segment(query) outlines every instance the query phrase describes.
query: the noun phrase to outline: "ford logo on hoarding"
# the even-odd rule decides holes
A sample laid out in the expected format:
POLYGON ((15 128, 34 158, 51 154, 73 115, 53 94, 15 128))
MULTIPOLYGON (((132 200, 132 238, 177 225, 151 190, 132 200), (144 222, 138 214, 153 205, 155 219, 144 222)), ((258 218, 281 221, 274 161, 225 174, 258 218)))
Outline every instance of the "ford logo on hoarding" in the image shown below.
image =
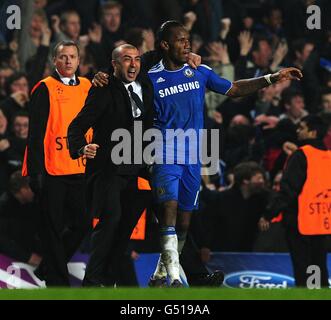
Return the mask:
POLYGON ((257 271, 243 271, 241 272, 231 273, 226 275, 224 280, 224 284, 226 287, 248 289, 252 288, 285 289, 289 287, 294 287, 294 278, 281 274, 269 272, 257 271))

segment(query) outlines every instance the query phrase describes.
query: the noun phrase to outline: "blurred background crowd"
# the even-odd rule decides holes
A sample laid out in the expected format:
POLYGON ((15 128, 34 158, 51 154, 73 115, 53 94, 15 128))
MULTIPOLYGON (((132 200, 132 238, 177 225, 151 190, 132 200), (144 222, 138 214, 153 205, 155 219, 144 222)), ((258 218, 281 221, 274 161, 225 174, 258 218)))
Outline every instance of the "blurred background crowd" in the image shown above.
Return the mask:
MULTIPOLYGON (((300 82, 286 82, 269 86, 250 96, 241 98, 232 98, 206 92, 206 127, 220 129, 221 147, 219 175, 204 176, 199 209, 192 224, 192 234, 200 251, 203 261, 209 261, 210 251, 287 251, 280 219, 275 219, 271 224, 263 218, 271 192, 279 192, 279 184, 286 159, 305 138, 299 136, 297 130, 302 118, 310 114, 321 117, 329 129, 323 143, 331 149, 331 1, 327 0, 132 0, 105 1, 101 0, 36 0, 32 1, 6 0, 0 3, 0 228, 0 251, 35 265, 39 263, 41 259, 37 241, 34 196, 27 183, 17 172, 21 167, 28 133, 29 119, 29 93, 37 82, 52 73, 51 49, 61 40, 73 40, 79 44, 81 59, 79 75, 92 79, 97 70, 109 70, 112 49, 125 42, 133 44, 143 53, 155 49, 155 34, 162 22, 173 19, 181 21, 191 33, 192 52, 201 55, 203 62, 211 67, 221 76, 231 81, 246 78, 256 77, 275 72, 284 67, 293 66, 302 70, 304 77, 300 82), (12 4, 20 5, 22 13, 22 30, 7 30, 6 25, 6 8, 12 4), (321 8, 321 29, 309 30, 306 25, 307 17, 307 6, 316 4, 321 8)), ((146 241, 132 243, 136 251, 158 251, 158 245, 155 219, 148 215, 146 241)))

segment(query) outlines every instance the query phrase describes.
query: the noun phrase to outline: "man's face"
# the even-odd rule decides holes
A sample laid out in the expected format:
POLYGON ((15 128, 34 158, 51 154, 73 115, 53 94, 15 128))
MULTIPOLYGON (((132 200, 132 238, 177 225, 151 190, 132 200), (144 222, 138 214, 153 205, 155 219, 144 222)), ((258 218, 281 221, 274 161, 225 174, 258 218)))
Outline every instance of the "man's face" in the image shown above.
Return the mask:
POLYGON ((258 50, 253 52, 253 59, 255 64, 260 67, 264 68, 269 66, 270 60, 272 56, 272 50, 268 42, 264 40, 263 40, 259 42, 259 48, 258 50))
POLYGON ((300 121, 297 131, 297 137, 299 141, 307 140, 308 139, 312 139, 316 138, 316 131, 310 131, 305 121, 300 121))
POLYGON ((191 50, 191 47, 189 38, 189 34, 184 28, 180 27, 176 27, 171 29, 171 35, 170 33, 169 41, 165 41, 165 48, 169 57, 175 64, 180 65, 186 63, 189 54, 191 50))
POLYGON ((34 37, 38 37, 41 35, 43 23, 45 22, 43 18, 40 16, 36 14, 32 17, 30 24, 30 28, 29 31, 31 36, 34 37))
POLYGON ((22 77, 13 82, 10 86, 11 93, 22 92, 26 94, 28 97, 29 93, 29 87, 27 79, 24 77, 22 77))
POLYGON ((14 120, 13 126, 14 132, 16 137, 24 139, 26 139, 28 136, 29 118, 26 116, 17 116, 14 120))
POLYGON ((54 65, 57 69, 60 74, 64 77, 72 77, 75 73, 79 65, 79 58, 77 48, 74 46, 60 46, 57 51, 57 55, 54 59, 54 65))
POLYGON ((248 184, 249 185, 249 189, 251 194, 255 194, 259 193, 264 190, 265 185, 265 181, 264 176, 262 173, 257 173, 251 177, 248 184))
POLYGON ((81 26, 80 23, 80 19, 78 15, 76 14, 70 14, 67 19, 66 23, 63 28, 64 33, 68 35, 72 40, 76 40, 79 38, 81 26))
POLYGON ((120 79, 124 82, 129 83, 135 81, 140 71, 141 61, 139 53, 137 49, 133 49, 123 48, 120 53, 119 57, 115 60, 112 61, 114 69, 114 75, 120 79))
POLYGON ((331 113, 331 93, 329 94, 324 94, 322 97, 322 110, 327 113, 331 113))
POLYGON ((0 88, 3 88, 7 78, 13 74, 15 72, 12 69, 8 68, 6 69, 4 69, 0 70, 0 88))
POLYGON ((277 30, 281 28, 282 24, 282 12, 279 10, 277 9, 272 11, 270 16, 269 19, 269 23, 270 27, 274 30, 277 30))
POLYGON ((297 119, 301 117, 305 106, 303 97, 299 96, 296 96, 292 98, 290 104, 285 106, 289 113, 291 117, 297 119))
POLYGON ((120 26, 121 22, 121 12, 120 8, 114 7, 114 8, 106 10, 105 11, 103 15, 103 23, 105 28, 110 32, 117 32, 120 26))

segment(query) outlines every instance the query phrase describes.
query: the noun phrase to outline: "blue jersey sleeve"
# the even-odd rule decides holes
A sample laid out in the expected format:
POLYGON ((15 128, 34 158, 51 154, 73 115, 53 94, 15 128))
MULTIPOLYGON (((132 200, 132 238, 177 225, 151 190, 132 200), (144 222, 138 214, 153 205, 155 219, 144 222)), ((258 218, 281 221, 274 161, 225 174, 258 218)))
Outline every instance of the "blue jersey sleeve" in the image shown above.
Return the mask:
POLYGON ((222 78, 218 75, 208 66, 201 64, 198 68, 206 77, 206 87, 210 90, 224 95, 230 90, 232 86, 232 82, 226 79, 222 78))

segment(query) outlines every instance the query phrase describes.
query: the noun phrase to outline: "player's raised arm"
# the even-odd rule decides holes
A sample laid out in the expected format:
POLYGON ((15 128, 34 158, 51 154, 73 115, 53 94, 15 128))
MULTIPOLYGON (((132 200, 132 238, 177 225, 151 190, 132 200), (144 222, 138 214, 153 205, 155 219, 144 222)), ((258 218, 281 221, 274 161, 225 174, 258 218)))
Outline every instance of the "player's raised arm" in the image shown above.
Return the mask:
POLYGON ((302 73, 299 69, 292 67, 283 69, 278 72, 273 74, 269 74, 262 77, 240 80, 233 82, 232 87, 226 94, 231 97, 238 97, 248 95, 253 93, 260 89, 261 89, 270 85, 278 82, 282 82, 288 80, 299 80, 303 77, 302 73))

